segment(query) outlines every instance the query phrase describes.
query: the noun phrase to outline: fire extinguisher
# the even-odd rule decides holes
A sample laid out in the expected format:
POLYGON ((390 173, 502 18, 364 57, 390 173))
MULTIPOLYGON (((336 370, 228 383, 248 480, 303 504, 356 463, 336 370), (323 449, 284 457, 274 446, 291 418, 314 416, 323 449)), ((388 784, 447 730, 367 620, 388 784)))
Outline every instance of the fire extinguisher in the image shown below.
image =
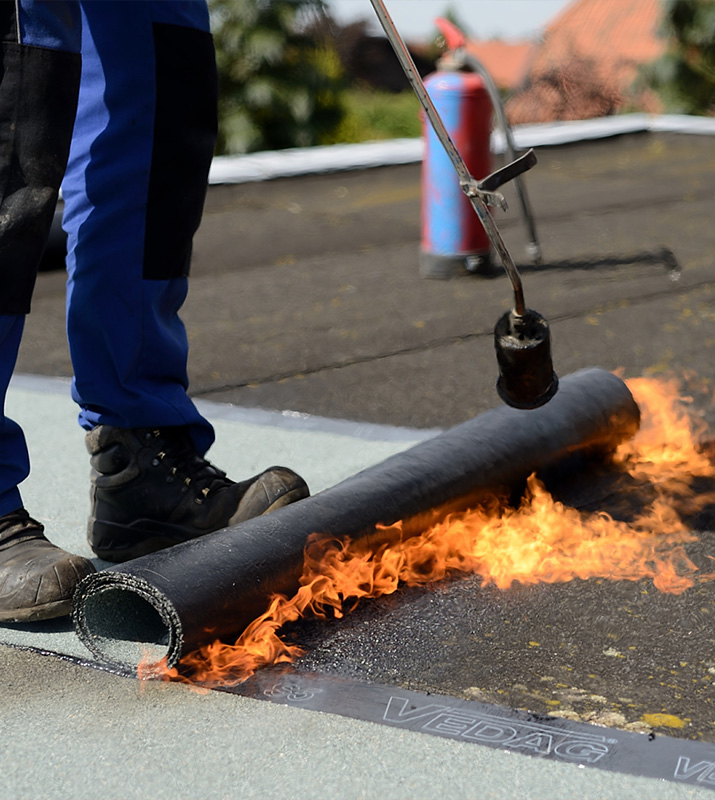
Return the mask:
MULTIPOLYGON (((491 268, 490 240, 463 191, 449 157, 423 112, 422 116, 425 147, 422 170, 422 201, 420 271, 424 277, 446 279, 465 274, 488 274, 491 268)), ((437 71, 427 77, 424 84, 449 134, 472 176, 479 180, 492 173, 492 157, 490 147, 493 108, 488 89, 482 77, 467 68, 464 60, 454 56, 454 50, 461 51, 461 40, 451 35, 454 29, 441 26, 449 49, 437 64, 437 71)))

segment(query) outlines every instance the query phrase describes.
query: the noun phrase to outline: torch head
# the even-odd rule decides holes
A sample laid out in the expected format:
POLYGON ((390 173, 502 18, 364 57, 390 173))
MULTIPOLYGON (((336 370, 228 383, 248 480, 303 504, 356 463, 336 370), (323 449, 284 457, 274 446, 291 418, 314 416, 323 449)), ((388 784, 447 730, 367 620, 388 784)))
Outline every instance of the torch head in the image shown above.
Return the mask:
POLYGON ((513 311, 505 313, 498 321, 494 330, 494 340, 499 370, 497 393, 507 405, 521 409, 533 409, 545 404, 554 396, 558 388, 558 379, 553 369, 549 326, 545 319, 535 311, 527 309, 523 315, 518 315, 513 311))

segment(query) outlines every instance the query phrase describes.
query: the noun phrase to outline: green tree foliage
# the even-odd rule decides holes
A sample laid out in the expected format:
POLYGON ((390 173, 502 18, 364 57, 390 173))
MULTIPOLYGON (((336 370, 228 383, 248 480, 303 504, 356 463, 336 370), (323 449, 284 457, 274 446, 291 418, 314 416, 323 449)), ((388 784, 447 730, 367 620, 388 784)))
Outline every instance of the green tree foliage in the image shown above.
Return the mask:
POLYGON ((663 21, 661 34, 668 39, 668 47, 664 55, 646 68, 643 76, 646 84, 656 91, 668 112, 695 114, 712 114, 715 110, 715 3, 711 0, 666 0, 663 4, 663 21))
POLYGON ((420 113, 421 106, 412 88, 397 93, 357 87, 347 90, 342 94, 346 112, 342 121, 325 141, 326 144, 341 143, 355 143, 373 140, 381 140, 399 138, 415 138, 420 136, 422 131, 420 113))
POLYGON ((327 140, 344 115, 339 94, 343 85, 342 70, 338 56, 327 40, 320 41, 306 31, 325 10, 323 0, 211 0, 210 4, 219 75, 219 105, 220 123, 217 153, 239 153, 316 145, 327 140))

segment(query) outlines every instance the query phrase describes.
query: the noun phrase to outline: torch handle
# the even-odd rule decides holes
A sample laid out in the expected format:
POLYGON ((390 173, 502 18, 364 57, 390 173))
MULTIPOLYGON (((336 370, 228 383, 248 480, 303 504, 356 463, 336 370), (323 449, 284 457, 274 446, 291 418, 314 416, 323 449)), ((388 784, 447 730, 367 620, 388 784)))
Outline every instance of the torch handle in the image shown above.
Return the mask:
POLYGON ((425 87, 409 51, 396 28, 383 0, 371 0, 375 12, 402 66, 405 73, 436 133, 447 153, 458 175, 462 185, 475 182, 444 125, 434 104, 425 87))
POLYGON ((370 0, 377 16, 402 66, 406 76, 419 100, 435 132, 443 146, 455 169, 459 178, 461 188, 469 200, 485 230, 492 244, 497 251, 513 287, 515 300, 514 314, 519 317, 523 317, 526 311, 521 278, 510 254, 497 228, 487 204, 480 194, 479 184, 470 173, 441 119, 439 114, 426 89, 412 58, 387 9, 383 0, 370 0))

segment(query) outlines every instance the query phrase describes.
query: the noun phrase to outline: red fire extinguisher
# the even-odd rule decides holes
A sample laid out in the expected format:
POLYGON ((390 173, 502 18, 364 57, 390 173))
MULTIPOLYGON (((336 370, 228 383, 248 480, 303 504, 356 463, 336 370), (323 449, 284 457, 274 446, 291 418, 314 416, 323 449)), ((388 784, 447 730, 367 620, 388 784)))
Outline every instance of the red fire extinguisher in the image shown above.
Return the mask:
MULTIPOLYGON (((422 173, 422 202, 420 270, 424 277, 445 279, 468 273, 487 274, 491 269, 490 240, 462 189, 449 157, 423 112, 423 131, 425 146, 422 173)), ((493 172, 490 146, 493 108, 488 89, 482 77, 467 68, 464 59, 454 57, 454 51, 463 52, 464 39, 460 31, 445 20, 436 21, 445 38, 449 50, 437 63, 437 71, 426 78, 424 84, 449 134, 472 176, 478 180, 493 172)))

